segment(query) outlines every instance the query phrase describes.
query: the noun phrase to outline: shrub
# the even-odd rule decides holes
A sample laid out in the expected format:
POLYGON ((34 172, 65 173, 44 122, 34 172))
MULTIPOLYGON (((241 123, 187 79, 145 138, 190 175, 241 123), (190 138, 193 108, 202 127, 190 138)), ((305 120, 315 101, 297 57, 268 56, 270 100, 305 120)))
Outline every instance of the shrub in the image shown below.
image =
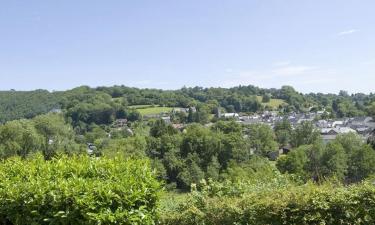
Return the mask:
POLYGON ((176 207, 175 212, 168 212, 168 215, 162 215, 162 224, 196 225, 230 225, 234 224, 239 225, 279 225, 283 224, 294 225, 314 225, 329 224, 342 225, 346 224, 355 225, 360 225, 375 224, 375 186, 371 183, 364 183, 346 187, 338 186, 335 184, 326 184, 319 186, 314 184, 270 190, 259 192, 248 193, 240 197, 224 196, 209 197, 202 192, 194 192, 178 207, 176 207))
POLYGON ((23 160, 19 158, 12 158, 0 163, 0 224, 28 225, 33 224, 37 225, 50 224, 56 225, 127 224, 153 224, 156 219, 156 207, 158 196, 159 185, 149 167, 148 163, 142 160, 134 160, 119 158, 92 158, 85 156, 76 156, 72 157, 62 156, 46 162, 40 155, 28 160, 23 160))

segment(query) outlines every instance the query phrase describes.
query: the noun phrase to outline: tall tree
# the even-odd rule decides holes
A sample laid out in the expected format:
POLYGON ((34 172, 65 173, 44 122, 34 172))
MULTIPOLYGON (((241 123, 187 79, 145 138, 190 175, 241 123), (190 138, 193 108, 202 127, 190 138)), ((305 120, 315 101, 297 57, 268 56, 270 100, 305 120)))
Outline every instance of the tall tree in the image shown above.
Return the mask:
POLYGON ((320 139, 320 133, 312 123, 312 122, 305 121, 300 124, 296 126, 292 133, 291 140, 291 144, 293 147, 297 147, 303 145, 307 145, 315 143, 316 141, 320 139))

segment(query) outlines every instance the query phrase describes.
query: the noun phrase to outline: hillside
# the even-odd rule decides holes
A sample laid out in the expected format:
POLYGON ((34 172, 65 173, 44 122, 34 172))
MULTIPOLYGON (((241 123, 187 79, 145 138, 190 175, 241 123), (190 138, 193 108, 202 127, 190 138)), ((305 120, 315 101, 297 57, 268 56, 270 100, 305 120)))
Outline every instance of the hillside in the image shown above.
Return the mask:
POLYGON ((49 92, 44 90, 38 90, 34 91, 0 91, 0 123, 3 123, 7 121, 24 118, 31 118, 37 115, 43 114, 48 112, 55 108, 59 108, 59 99, 58 94, 49 92))

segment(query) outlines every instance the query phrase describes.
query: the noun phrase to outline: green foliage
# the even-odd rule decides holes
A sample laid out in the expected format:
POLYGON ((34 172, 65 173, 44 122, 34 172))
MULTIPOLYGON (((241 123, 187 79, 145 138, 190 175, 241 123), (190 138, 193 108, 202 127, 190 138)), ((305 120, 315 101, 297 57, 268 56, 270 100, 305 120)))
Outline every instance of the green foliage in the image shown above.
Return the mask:
POLYGON ((48 112, 54 109, 60 108, 59 104, 60 94, 56 92, 55 93, 51 93, 45 90, 38 90, 34 91, 0 91, 0 124, 8 121, 20 119, 25 118, 31 118, 37 115, 43 114, 48 112))
POLYGON ((33 124, 30 120, 20 120, 18 121, 13 121, 9 122, 4 125, 0 126, 0 158, 6 158, 17 155, 23 157, 25 157, 41 149, 43 137, 38 133, 33 124))
POLYGON ((305 179, 307 175, 305 170, 305 166, 306 166, 309 159, 308 158, 306 153, 308 148, 310 148, 310 146, 300 146, 289 153, 288 155, 284 155, 280 157, 277 161, 277 167, 282 173, 286 173, 287 172, 291 174, 294 174, 305 179))
POLYGON ((296 128, 292 131, 291 140, 290 142, 293 147, 298 147, 302 145, 309 145, 314 143, 318 140, 320 139, 320 134, 319 132, 311 122, 305 121, 295 127, 296 128))
POLYGON ((167 225, 171 224, 189 225, 193 224, 202 225, 214 225, 218 224, 225 225, 239 224, 248 225, 281 224, 296 225, 347 224, 362 225, 375 223, 375 187, 369 183, 365 183, 348 187, 343 187, 332 184, 327 184, 319 186, 309 184, 303 186, 274 188, 273 190, 267 190, 259 192, 250 192, 240 197, 220 196, 213 196, 207 195, 205 191, 199 192, 193 192, 176 210, 168 212, 168 215, 162 215, 162 223, 167 225))
POLYGON ((147 137, 147 155, 153 159, 162 163, 166 171, 168 184, 176 183, 177 187, 187 190, 190 188, 191 183, 199 182, 203 178, 211 178, 215 180, 219 178, 222 171, 226 168, 229 161, 233 160, 236 162, 244 162, 250 158, 250 150, 247 142, 243 135, 241 126, 237 123, 230 121, 220 121, 209 129, 199 124, 191 124, 181 133, 174 130, 170 133, 167 125, 162 121, 156 121, 153 125, 150 131, 150 137, 147 137))
POLYGON ((368 110, 369 115, 375 118, 375 101, 370 104, 372 105, 369 105, 367 110, 368 110))
POLYGON ((61 114, 46 114, 44 115, 38 116, 31 120, 18 120, 12 121, 0 126, 0 157, 5 158, 18 155, 24 158, 31 154, 39 151, 43 153, 46 159, 48 159, 59 153, 65 153, 69 154, 78 153, 81 151, 81 147, 77 144, 76 144, 74 139, 75 135, 72 127, 65 122, 61 114))
POLYGON ((48 159, 52 157, 58 153, 64 153, 69 154, 78 153, 82 151, 82 147, 75 143, 75 134, 73 129, 70 125, 66 123, 62 115, 58 114, 51 113, 49 114, 41 115, 34 118, 33 122, 38 133, 42 135, 43 139, 43 144, 41 149, 46 159, 48 159))
POLYGON ((246 133, 248 136, 251 148, 258 154, 260 155, 267 156, 268 154, 269 153, 273 151, 278 150, 278 146, 276 141, 275 143, 275 136, 273 131, 271 127, 267 125, 263 124, 255 124, 247 127, 247 129, 246 133))
POLYGON ((271 98, 268 94, 264 94, 262 97, 262 103, 266 103, 270 102, 271 98))
POLYGON ((324 146, 319 141, 311 145, 303 145, 292 150, 288 155, 280 157, 277 161, 277 168, 283 173, 289 172, 287 173, 298 175, 306 180, 311 179, 318 181, 329 178, 334 177, 347 183, 358 182, 375 174, 375 151, 368 145, 363 142, 362 138, 355 134, 350 133, 348 134, 340 135, 332 142, 324 146))
POLYGON ((283 121, 279 122, 276 123, 274 129, 276 137, 277 142, 282 146, 285 146, 289 144, 291 140, 292 128, 292 127, 289 121, 285 119, 283 121))
POLYGON ((341 180, 343 180, 347 171, 348 165, 348 157, 342 145, 332 142, 326 146, 325 150, 322 155, 321 162, 322 160, 322 176, 327 177, 332 177, 334 176, 341 180))
POLYGON ((143 136, 137 135, 125 138, 107 140, 105 139, 98 143, 97 146, 99 146, 102 153, 107 156, 115 156, 119 154, 123 155, 125 157, 131 157, 142 158, 146 156, 146 152, 147 144, 146 138, 143 136))
POLYGON ((26 160, 16 158, 8 159, 0 164, 0 224, 8 224, 27 225, 32 224, 45 225, 78 224, 86 225, 109 224, 155 224, 156 216, 156 206, 158 198, 159 185, 150 169, 147 162, 142 160, 126 160, 120 157, 111 159, 103 158, 98 159, 81 156, 73 157, 59 157, 46 162, 41 156, 26 160))
POLYGON ((157 120, 151 124, 150 133, 151 136, 156 138, 160 137, 164 135, 172 135, 177 133, 177 129, 176 131, 171 125, 165 123, 165 121, 161 119, 159 119, 157 120))

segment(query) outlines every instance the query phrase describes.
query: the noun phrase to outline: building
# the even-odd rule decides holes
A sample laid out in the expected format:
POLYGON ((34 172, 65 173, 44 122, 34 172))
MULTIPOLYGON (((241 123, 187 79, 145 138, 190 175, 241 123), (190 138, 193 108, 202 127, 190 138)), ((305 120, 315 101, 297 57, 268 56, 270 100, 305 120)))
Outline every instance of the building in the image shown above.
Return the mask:
POLYGON ((128 119, 116 119, 113 125, 113 126, 117 128, 121 128, 126 126, 128 121, 126 120, 128 119))
POLYGON ((349 127, 339 127, 335 128, 322 128, 321 131, 322 138, 324 143, 327 143, 335 139, 336 139, 337 135, 342 134, 353 133, 357 133, 357 132, 349 127))
POLYGON ((221 117, 228 118, 239 118, 239 114, 237 113, 225 113, 221 115, 223 116, 221 117))

